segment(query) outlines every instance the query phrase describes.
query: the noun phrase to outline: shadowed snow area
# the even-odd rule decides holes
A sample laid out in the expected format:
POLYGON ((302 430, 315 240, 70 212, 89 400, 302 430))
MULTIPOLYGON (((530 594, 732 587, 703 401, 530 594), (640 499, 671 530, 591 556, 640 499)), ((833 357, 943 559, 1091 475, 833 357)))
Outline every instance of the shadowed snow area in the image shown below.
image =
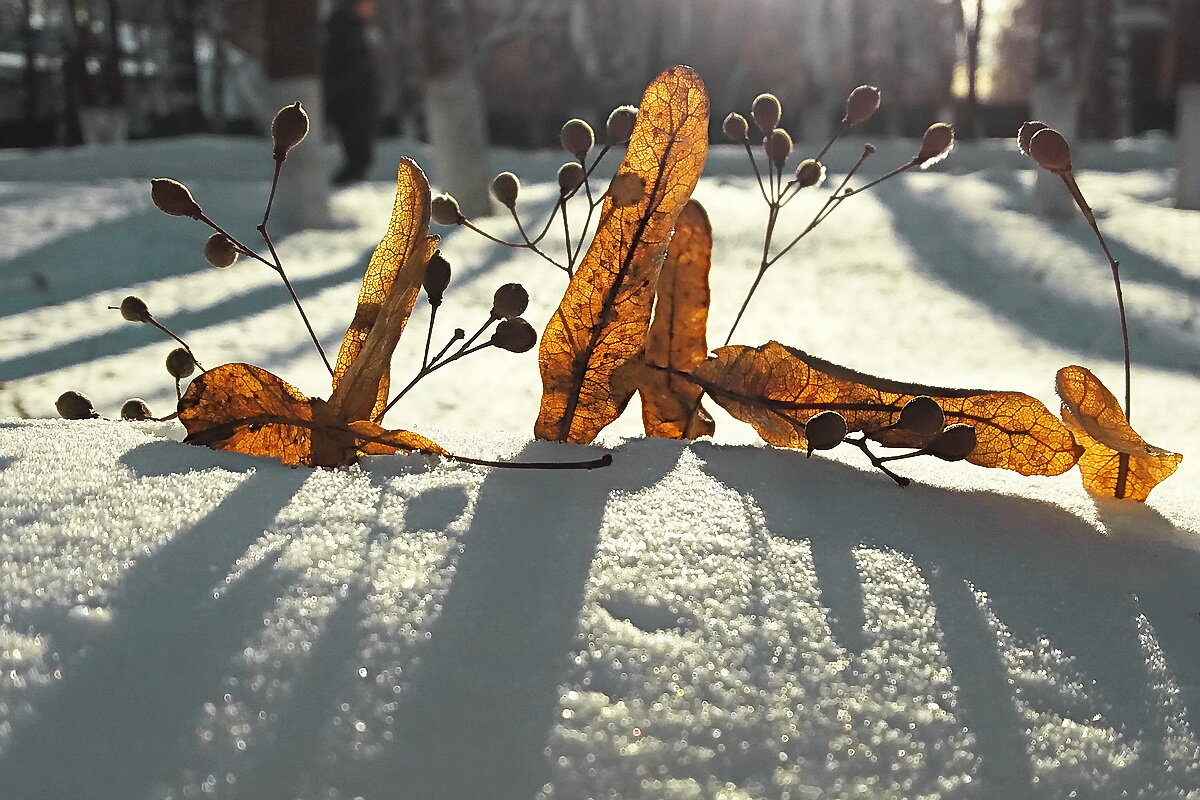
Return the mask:
MULTIPOLYGON (((269 185, 269 146, 260 141, 193 138, 0 159, 0 800, 314 800, 659 798, 669 800, 1200 798, 1200 215, 1169 208, 1170 154, 1162 141, 1079 147, 1080 182, 1122 262, 1134 354, 1133 425, 1151 442, 1186 456, 1146 505, 1092 500, 1075 472, 1044 479, 921 458, 895 464, 915 484, 902 491, 847 447, 813 458, 760 445, 752 429, 716 409, 716 439, 689 444, 643 439, 636 400, 595 448, 529 442, 541 387, 535 353, 482 352, 423 381, 387 417, 467 457, 560 461, 614 453, 613 467, 588 472, 492 470, 415 457, 376 457, 347 470, 307 470, 181 444, 178 424, 45 420, 62 390, 83 390, 107 418, 135 394, 164 414, 176 399, 162 362, 174 344, 104 308, 135 292, 210 365, 249 360, 315 396, 328 396, 329 379, 275 274, 254 262, 211 270, 200 255, 208 229, 152 210, 146 178, 168 175, 186 181, 212 218, 249 241, 269 185)), ((960 146, 947 162, 850 200, 767 275, 735 340, 756 345, 773 338, 861 371, 929 384, 1023 390, 1055 409, 1054 372, 1067 363, 1089 366, 1119 395, 1121 344, 1109 273, 1082 219, 1050 224, 1028 211, 1032 165, 1004 142, 960 146)), ((365 261, 386 227, 397 157, 423 148, 386 143, 368 182, 335 193, 336 230, 279 233, 279 252, 326 349, 335 351, 352 314, 365 261)), ((710 346, 720 345, 758 265, 766 212, 738 149, 716 146, 696 194, 714 221, 710 346)), ((468 231, 435 228, 455 272, 433 341, 481 324, 501 283, 523 282, 533 298, 526 318, 540 332, 563 292, 566 276, 527 251, 495 247, 468 231)), ((497 153, 494 166, 520 174, 522 217, 537 226, 554 203, 560 153, 497 153)), ((422 298, 394 360, 393 379, 406 381, 420 362, 429 307, 422 298)), ((912 157, 915 142, 884 142, 863 171, 867 180, 912 157)), ((779 230, 798 232, 824 202, 815 191, 789 203, 779 230)), ((850 142, 829 163, 834 182, 861 151, 850 142)), ((517 236, 511 217, 481 220, 496 236, 517 236)))

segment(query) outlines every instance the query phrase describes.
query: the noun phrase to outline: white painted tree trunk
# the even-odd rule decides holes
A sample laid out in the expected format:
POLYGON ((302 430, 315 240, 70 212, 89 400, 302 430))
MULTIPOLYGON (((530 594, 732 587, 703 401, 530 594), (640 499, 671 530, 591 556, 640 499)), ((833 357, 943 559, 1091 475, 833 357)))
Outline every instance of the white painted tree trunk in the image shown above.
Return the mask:
MULTIPOLYGON (((1045 80, 1035 84, 1032 99, 1032 118, 1046 123, 1060 132, 1070 144, 1075 144, 1078 127, 1079 95, 1069 82, 1045 80)), ((1055 219, 1067 219, 1079 213, 1068 191, 1059 177, 1037 167, 1032 199, 1034 210, 1041 215, 1055 219)))
MULTIPOLYGON (((330 183, 324 149, 324 121, 322 93, 319 78, 314 76, 272 79, 267 85, 267 101, 272 117, 278 109, 299 100, 309 116, 310 132, 304 141, 290 151, 284 163, 272 213, 270 228, 275 231, 333 227, 329 205, 330 183)), ((270 143, 264 143, 263 156, 264 171, 268 176, 273 166, 270 143)))
POLYGON ((1180 85, 1177 96, 1176 137, 1176 206, 1183 209, 1200 210, 1200 82, 1188 82, 1180 85))
POLYGON ((491 176, 489 171, 485 108, 480 86, 469 65, 464 64, 427 78, 424 84, 424 105, 429 136, 434 149, 436 188, 455 197, 464 215, 471 218, 491 214, 492 207, 489 189, 491 176))

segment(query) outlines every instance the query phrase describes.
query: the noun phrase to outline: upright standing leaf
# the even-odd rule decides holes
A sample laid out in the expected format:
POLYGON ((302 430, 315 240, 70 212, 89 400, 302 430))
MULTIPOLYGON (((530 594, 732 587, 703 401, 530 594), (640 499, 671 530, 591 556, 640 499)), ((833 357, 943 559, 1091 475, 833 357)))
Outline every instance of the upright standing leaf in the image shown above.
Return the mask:
POLYGON ((1062 417, 1084 449, 1079 464, 1085 489, 1094 494, 1118 498, 1145 501, 1153 488, 1172 474, 1182 459, 1182 455, 1150 445, 1132 429, 1117 400, 1094 374, 1081 366, 1068 366, 1059 370, 1056 379, 1057 390, 1063 402, 1062 417))
POLYGON ((646 339, 645 361, 649 368, 643 371, 639 382, 645 431, 648 436, 678 439, 712 435, 715 427, 712 419, 700 403, 703 390, 677 373, 688 372, 707 356, 706 330, 710 299, 709 276, 713 235, 707 215, 698 201, 689 200, 679 215, 658 282, 653 318, 646 339))
POLYGON ((946 424, 962 423, 974 426, 978 443, 967 460, 982 466, 1005 468, 1027 475, 1058 475, 1072 468, 1081 452, 1069 430, 1038 400, 1022 393, 938 388, 894 381, 858 373, 772 341, 759 347, 725 346, 693 370, 691 377, 734 417, 752 424, 766 442, 779 447, 805 448, 804 423, 821 411, 835 410, 844 417, 849 431, 862 431, 885 446, 920 447, 931 440, 894 428, 904 404, 921 394, 932 397, 944 411, 946 424))
POLYGON ((363 281, 354 317, 343 339, 333 376, 333 393, 329 402, 336 416, 347 421, 371 419, 383 409, 387 401, 391 357, 420 291, 426 265, 436 248, 438 238, 427 235, 430 217, 430 189, 425 176, 415 162, 405 158, 399 162, 396 195, 388 230, 371 257, 363 281))
POLYGON ((645 190, 638 201, 631 204, 607 196, 594 240, 543 335, 539 359, 544 391, 535 430, 537 438, 587 443, 620 414, 637 385, 629 376, 629 365, 642 354, 658 275, 675 220, 698 181, 707 153, 708 98, 700 77, 688 67, 675 66, 661 73, 645 91, 626 155, 613 183, 630 184, 627 173, 640 178, 645 190))

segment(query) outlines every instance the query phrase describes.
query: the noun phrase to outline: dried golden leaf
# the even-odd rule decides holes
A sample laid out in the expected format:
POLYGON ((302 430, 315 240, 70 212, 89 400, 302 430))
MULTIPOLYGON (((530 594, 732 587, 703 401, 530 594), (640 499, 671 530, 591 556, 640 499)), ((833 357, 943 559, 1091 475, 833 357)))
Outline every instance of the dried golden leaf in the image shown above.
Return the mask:
POLYGON ((779 447, 805 448, 804 423, 820 411, 835 410, 845 417, 849 431, 862 431, 885 446, 919 448, 930 440, 897 429, 883 430, 897 422, 904 403, 916 396, 929 395, 944 409, 946 424, 965 423, 975 427, 978 445, 967 460, 982 466, 1005 468, 1027 475, 1058 475, 1072 468, 1081 452, 1070 432, 1040 401, 1021 393, 938 388, 898 382, 858 373, 772 341, 759 347, 726 346, 691 371, 692 379, 735 417, 753 425, 765 441, 779 447))
POLYGON ((675 220, 693 190, 703 168, 707 150, 708 100, 701 78, 688 67, 675 66, 663 72, 648 87, 640 105, 634 130, 618 174, 631 173, 641 178, 647 191, 637 203, 619 208, 610 196, 605 200, 598 229, 588 251, 543 335, 539 359, 544 391, 535 430, 537 438, 587 443, 621 413, 637 383, 625 380, 615 387, 613 377, 642 353, 658 275, 675 220))
POLYGON ((386 430, 376 423, 369 421, 361 420, 352 422, 347 425, 359 442, 359 452, 365 455, 376 455, 391 454, 399 451, 443 455, 449 455, 446 451, 430 439, 409 431, 399 430, 386 430))
POLYGON ((645 432, 648 436, 678 439, 712 435, 715 428, 712 418, 700 403, 702 389, 676 373, 689 371, 707 356, 706 330, 710 299, 709 276, 713 235, 707 215, 698 201, 689 200, 679 215, 658 282, 653 319, 646 337, 645 361, 650 368, 641 372, 640 386, 645 432))
POLYGON ((1087 369, 1079 366, 1069 366, 1058 370, 1055 387, 1063 401, 1062 417, 1084 450, 1079 462, 1085 489, 1094 494, 1122 499, 1145 501, 1153 488, 1175 471, 1183 456, 1148 444, 1131 427, 1117 400, 1095 375, 1087 369))
POLYGON ((390 359, 420 291, 426 265, 436 249, 438 238, 427 235, 430 217, 430 189, 425 176, 415 162, 405 158, 399 162, 396 194, 388 229, 372 256, 363 279, 355 315, 343 339, 333 376, 333 392, 329 403, 338 418, 349 421, 371 419, 385 407, 388 398, 390 359))

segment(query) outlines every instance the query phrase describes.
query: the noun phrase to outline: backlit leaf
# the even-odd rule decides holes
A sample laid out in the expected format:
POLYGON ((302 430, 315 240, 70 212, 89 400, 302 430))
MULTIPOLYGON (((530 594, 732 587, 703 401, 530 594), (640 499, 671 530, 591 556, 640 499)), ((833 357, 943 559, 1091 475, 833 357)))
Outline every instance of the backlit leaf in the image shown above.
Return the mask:
POLYGON ((397 452, 419 452, 427 454, 448 455, 446 451, 430 439, 409 431, 399 430, 386 430, 376 423, 364 420, 349 423, 347 427, 354 433, 359 444, 359 452, 365 455, 374 455, 391 454, 397 452))
POLYGON ((804 423, 818 412, 832 409, 844 415, 849 431, 863 431, 884 446, 920 448, 930 440, 897 429, 883 430, 896 423, 904 403, 918 395, 929 395, 944 409, 946 424, 963 423, 974 426, 978 444, 967 460, 982 466, 1005 468, 1027 475, 1058 475, 1072 468, 1081 452, 1069 430, 1035 398, 1016 392, 949 389, 893 381, 859 373, 774 342, 757 347, 725 346, 691 372, 692 379, 735 417, 753 425, 765 441, 779 447, 805 448, 804 423))
POLYGON ((1175 471, 1182 459, 1182 455, 1150 445, 1132 429, 1117 400, 1093 373, 1081 366, 1068 366, 1059 370, 1056 379, 1057 390, 1063 402, 1062 417, 1084 450, 1079 462, 1085 488, 1091 493, 1103 496, 1144 501, 1152 489, 1175 471))
POLYGON ((338 418, 349 421, 371 419, 383 409, 388 399, 390 360, 420 291, 426 265, 436 249, 438 238, 427 235, 430 217, 430 189, 424 174, 412 160, 405 158, 399 162, 396 194, 388 229, 372 256, 365 273, 354 317, 344 336, 334 371, 332 395, 329 403, 338 418))
POLYGON ((645 431, 648 436, 678 439, 712 435, 715 428, 712 418, 700 404, 702 389, 676 373, 689 371, 707 356, 706 330, 710 299, 709 278, 712 244, 712 231, 707 215, 699 202, 690 199, 679 215, 658 282, 654 313, 646 338, 645 362, 651 367, 668 367, 668 370, 644 369, 639 382, 645 431))
POLYGON ((534 435, 542 439, 588 443, 623 411, 637 383, 627 379, 625 367, 638 359, 643 351, 656 283, 675 220, 693 190, 703 168, 707 151, 708 99, 701 78, 688 67, 675 66, 663 72, 648 87, 640 105, 634 130, 618 174, 631 173, 642 179, 646 192, 638 202, 619 208, 610 195, 605 199, 597 232, 560 305, 549 322, 542 339, 539 358, 544 390, 534 435))

